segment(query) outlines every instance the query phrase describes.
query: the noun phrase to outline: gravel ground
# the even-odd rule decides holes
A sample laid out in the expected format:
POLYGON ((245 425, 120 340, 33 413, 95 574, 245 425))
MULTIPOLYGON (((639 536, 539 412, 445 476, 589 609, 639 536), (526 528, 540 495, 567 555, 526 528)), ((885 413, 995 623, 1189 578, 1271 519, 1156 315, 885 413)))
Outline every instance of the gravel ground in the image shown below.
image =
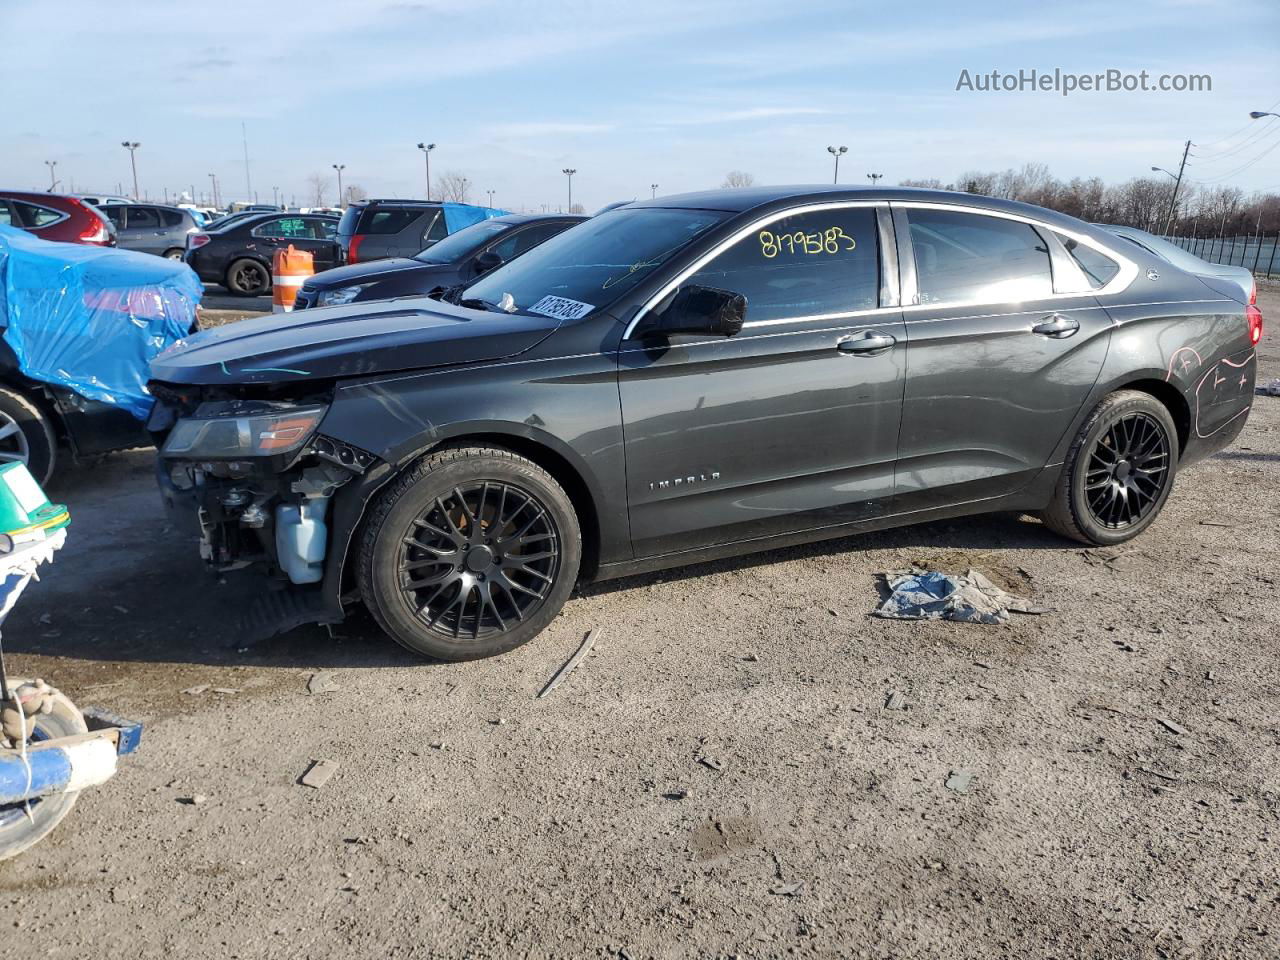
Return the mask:
MULTIPOLYGON (((165 527, 145 451, 121 455, 72 475, 56 492, 75 516, 68 548, 12 615, 4 635, 14 670, 47 677, 81 704, 98 703, 147 722, 143 745, 108 786, 88 792, 50 840, 0 869, 0 957, 762 957, 1274 958, 1280 954, 1280 671, 1276 656, 1280 399, 1262 397, 1234 447, 1182 476, 1162 519, 1120 551, 1087 551, 1053 537, 1032 519, 1004 516, 914 527, 603 585, 575 598, 540 639, 500 659, 445 667, 412 661, 361 619, 332 636, 314 627, 239 653, 229 626, 244 586, 205 578, 192 541, 165 527), (873 620, 877 573, 917 561, 960 573, 970 565, 1054 611, 996 627, 873 620), (591 628, 600 630, 594 650, 552 695, 535 695, 591 628), (315 758, 337 760, 338 773, 319 790, 296 782, 315 758), (307 693, 314 673, 331 680, 332 693, 307 693), (966 792, 946 786, 957 771, 973 774, 966 792)), ((1260 378, 1280 377, 1280 293, 1260 297, 1271 329, 1261 348, 1260 378)))

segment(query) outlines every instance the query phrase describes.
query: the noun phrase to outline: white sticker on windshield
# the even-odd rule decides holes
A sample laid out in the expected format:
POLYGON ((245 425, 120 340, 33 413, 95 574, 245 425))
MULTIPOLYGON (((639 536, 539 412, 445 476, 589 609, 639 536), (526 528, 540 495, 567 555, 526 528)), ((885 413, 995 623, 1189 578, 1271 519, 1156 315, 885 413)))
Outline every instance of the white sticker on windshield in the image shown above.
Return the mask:
POLYGON ((581 318, 595 309, 594 305, 562 297, 547 295, 528 308, 530 312, 547 316, 554 318, 571 320, 581 318))

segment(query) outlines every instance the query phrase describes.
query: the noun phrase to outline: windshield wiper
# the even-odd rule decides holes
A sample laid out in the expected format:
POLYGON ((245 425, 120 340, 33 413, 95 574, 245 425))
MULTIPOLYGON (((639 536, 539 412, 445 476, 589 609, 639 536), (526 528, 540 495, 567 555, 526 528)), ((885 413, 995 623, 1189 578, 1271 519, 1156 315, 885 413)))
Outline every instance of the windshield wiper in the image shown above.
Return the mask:
POLYGON ((480 309, 488 311, 493 311, 497 309, 494 305, 480 298, 466 298, 457 302, 459 306, 472 309, 480 309))

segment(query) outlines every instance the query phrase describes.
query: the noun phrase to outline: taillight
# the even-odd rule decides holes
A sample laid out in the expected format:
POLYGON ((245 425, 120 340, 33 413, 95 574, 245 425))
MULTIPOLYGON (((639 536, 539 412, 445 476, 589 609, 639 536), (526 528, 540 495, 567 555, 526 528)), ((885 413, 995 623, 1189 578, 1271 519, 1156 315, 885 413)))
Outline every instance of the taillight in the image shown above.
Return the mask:
POLYGON ((187 234, 187 245, 188 249, 194 249, 202 246, 210 242, 211 238, 208 234, 197 232, 187 234))
POLYGON ((84 228, 78 236, 79 242, 90 244, 103 244, 109 242, 110 236, 105 220, 95 214, 90 213, 89 225, 84 228))
POLYGON ((1263 330, 1263 320, 1262 315, 1258 307, 1251 302, 1246 308, 1246 316, 1248 324, 1251 345, 1257 346, 1261 338, 1263 330))
POLYGON ((348 264, 354 264, 358 262, 358 251, 363 239, 363 235, 353 235, 349 241, 347 257, 348 264))
POLYGON ((1252 283, 1252 287, 1249 302, 1250 305, 1256 305, 1257 299, 1257 291, 1256 280, 1252 283))

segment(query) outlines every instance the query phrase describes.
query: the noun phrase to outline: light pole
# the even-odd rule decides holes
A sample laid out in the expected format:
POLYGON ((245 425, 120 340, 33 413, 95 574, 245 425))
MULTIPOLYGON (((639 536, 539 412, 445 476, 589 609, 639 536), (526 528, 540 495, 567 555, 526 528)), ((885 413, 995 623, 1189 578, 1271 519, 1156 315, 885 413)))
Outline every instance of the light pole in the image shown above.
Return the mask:
POLYGON ((213 196, 213 205, 215 209, 220 207, 216 175, 213 173, 209 173, 208 175, 211 181, 213 196))
POLYGON ((338 184, 338 188, 339 206, 345 209, 345 202, 343 197, 342 180, 342 172, 345 168, 345 164, 332 164, 333 169, 337 170, 338 184))
POLYGON ((659 185, 660 184, 654 183, 651 186, 651 198, 656 198, 656 191, 659 185))
POLYGON ((273 186, 273 206, 279 207, 279 186, 273 186))
POLYGON ((495 191, 491 189, 486 191, 488 195, 488 204, 489 208, 493 209, 493 200, 495 191))
POLYGON ((1267 111, 1251 111, 1249 115, 1251 119, 1258 119, 1269 116, 1274 117, 1280 117, 1280 113, 1276 113, 1267 111))
POLYGON ((141 145, 140 142, 123 141, 121 145, 130 151, 133 178, 133 197, 135 201, 139 199, 139 195, 136 165, 135 151, 141 145))
POLYGON ((57 161, 46 160, 45 163, 49 169, 51 181, 50 188, 51 193, 56 187, 57 182, 55 172, 55 168, 57 164, 57 161))
POLYGON ((431 189, 430 184, 429 161, 429 154, 437 145, 433 143, 418 142, 417 147, 424 153, 426 198, 429 202, 431 189))
POLYGON ((1177 175, 1173 175, 1169 171, 1153 166, 1151 171, 1163 172, 1173 177, 1175 181, 1167 214, 1164 234, 1169 233, 1173 217, 1176 210, 1176 205, 1181 182, 1187 162, 1191 141, 1187 140, 1184 146, 1184 150, 1177 175))
POLYGON ((871 181, 873 188, 879 179, 883 178, 884 175, 881 173, 869 173, 865 176, 871 181))
POLYGON ((568 207, 567 212, 572 214, 573 210, 572 197, 572 176, 577 172, 576 168, 563 168, 562 171, 568 178, 568 207))
POLYGON ((838 174, 839 160, 841 155, 847 152, 847 146, 841 146, 837 147, 833 146, 828 146, 827 151, 833 155, 835 160, 833 180, 833 184, 838 183, 838 174))

